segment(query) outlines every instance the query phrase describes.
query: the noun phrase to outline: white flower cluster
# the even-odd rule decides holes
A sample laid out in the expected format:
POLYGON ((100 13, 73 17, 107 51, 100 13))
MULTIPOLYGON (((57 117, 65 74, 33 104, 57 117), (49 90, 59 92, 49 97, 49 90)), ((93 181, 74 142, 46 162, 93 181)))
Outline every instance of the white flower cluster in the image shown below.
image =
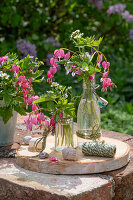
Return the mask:
POLYGON ((0 78, 4 79, 8 79, 9 77, 10 76, 6 73, 3 73, 3 71, 0 71, 0 78))
POLYGON ((88 66, 84 66, 80 69, 83 71, 89 71, 89 70, 88 66))
POLYGON ((52 82, 51 87, 55 87, 59 85, 57 82, 52 82))
POLYGON ((70 39, 81 39, 81 38, 83 35, 83 33, 80 33, 80 30, 77 30, 73 32, 72 33, 70 37, 70 39))

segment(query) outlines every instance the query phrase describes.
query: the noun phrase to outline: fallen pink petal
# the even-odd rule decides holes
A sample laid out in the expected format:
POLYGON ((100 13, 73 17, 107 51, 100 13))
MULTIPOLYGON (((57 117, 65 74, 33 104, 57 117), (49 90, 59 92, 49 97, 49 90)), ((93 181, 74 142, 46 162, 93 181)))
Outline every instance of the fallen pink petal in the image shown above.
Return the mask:
POLYGON ((49 160, 54 161, 58 161, 56 157, 53 157, 49 158, 49 160))

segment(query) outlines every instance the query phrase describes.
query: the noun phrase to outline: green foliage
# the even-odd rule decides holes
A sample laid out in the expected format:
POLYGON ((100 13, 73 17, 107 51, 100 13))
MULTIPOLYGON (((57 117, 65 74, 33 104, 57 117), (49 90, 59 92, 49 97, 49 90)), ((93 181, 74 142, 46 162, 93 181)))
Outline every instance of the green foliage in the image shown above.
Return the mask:
MULTIPOLYGON (((127 134, 133 135, 133 115, 128 113, 129 112, 123 111, 119 106, 119 108, 118 110, 115 106, 115 108, 111 107, 113 108, 108 109, 108 111, 105 111, 107 112, 101 114, 101 125, 103 129, 105 129, 119 132, 127 134)), ((133 109, 132 107, 132 111, 133 113, 133 109)))
POLYGON ((95 40, 95 38, 93 37, 88 37, 84 38, 80 38, 82 39, 78 40, 78 43, 75 45, 80 48, 87 47, 95 48, 97 46, 98 48, 102 40, 101 36, 99 39, 100 40, 95 40))
POLYGON ((6 123, 7 123, 9 119, 13 116, 13 112, 12 114, 13 111, 12 106, 6 106, 8 107, 4 106, 1 106, 0 104, 0 115, 2 118, 5 124, 6 123))
POLYGON ((48 91, 39 98, 38 100, 34 101, 34 103, 40 103, 47 102, 46 105, 46 107, 42 106, 40 106, 41 110, 52 112, 54 116, 56 122, 57 121, 60 119, 59 116, 61 114, 63 114, 63 117, 68 116, 75 117, 74 99, 72 98, 72 94, 71 87, 69 87, 63 86, 53 82, 49 91, 48 91))

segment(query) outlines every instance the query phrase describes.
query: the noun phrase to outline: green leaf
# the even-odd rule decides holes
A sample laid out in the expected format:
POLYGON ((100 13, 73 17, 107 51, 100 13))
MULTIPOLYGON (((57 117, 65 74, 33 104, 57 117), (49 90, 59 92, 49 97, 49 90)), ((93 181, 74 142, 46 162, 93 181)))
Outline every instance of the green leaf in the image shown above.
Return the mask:
POLYGON ((21 107, 23 106, 16 105, 15 107, 14 105, 14 110, 20 114, 21 115, 22 115, 26 116, 27 114, 24 108, 21 107))
POLYGON ((55 112, 56 109, 55 104, 54 102, 47 102, 47 107, 48 111, 53 112, 55 112))
POLYGON ((11 96, 5 93, 3 96, 3 99, 6 106, 8 106, 12 100, 11 96))
POLYGON ((59 98, 55 95, 53 94, 49 95, 45 94, 43 95, 37 100, 32 103, 40 103, 48 101, 53 101, 57 98, 59 98))
POLYGON ((71 57, 71 61, 72 60, 74 64, 81 65, 82 63, 81 59, 80 58, 80 57, 74 55, 71 57))
POLYGON ((64 58, 63 60, 61 60, 55 63, 62 64, 63 64, 63 65, 67 62, 64 58))
POLYGON ((65 106, 68 102, 68 101, 67 98, 63 103, 65 106))
POLYGON ((77 47, 82 48, 86 46, 90 47, 94 47, 99 46, 102 40, 101 36, 99 39, 100 40, 95 40, 95 38, 93 37, 85 37, 87 38, 83 38, 79 39, 77 44, 76 45, 77 47))
POLYGON ((9 119, 13 116, 12 110, 13 112, 13 110, 11 106, 7 106, 9 107, 3 107, 1 108, 0 106, 0 115, 2 118, 5 124, 6 123, 7 123, 9 119))
POLYGON ((41 71, 37 70, 33 75, 32 73, 32 78, 36 79, 37 78, 41 76, 43 74, 44 70, 39 70, 41 71))
POLYGON ((82 67, 88 67, 88 64, 85 62, 83 62, 82 65, 82 67))

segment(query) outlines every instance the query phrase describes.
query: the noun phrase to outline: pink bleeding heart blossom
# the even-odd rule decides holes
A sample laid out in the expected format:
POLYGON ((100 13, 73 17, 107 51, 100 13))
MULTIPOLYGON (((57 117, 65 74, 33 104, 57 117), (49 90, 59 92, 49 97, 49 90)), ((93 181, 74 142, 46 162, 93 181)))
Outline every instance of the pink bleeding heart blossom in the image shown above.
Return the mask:
POLYGON ((24 91, 23 96, 24 97, 22 98, 27 99, 27 95, 24 91))
POLYGON ((47 119, 46 122, 45 120, 43 124, 48 130, 50 127, 50 123, 47 119))
POLYGON ((37 96, 31 96, 27 98, 27 95, 26 95, 24 91, 23 95, 25 99, 27 99, 27 103, 25 104, 30 105, 32 105, 33 101, 35 101, 39 99, 40 98, 36 95, 37 96))
POLYGON ((43 113, 39 113, 37 116, 37 119, 39 123, 40 123, 45 120, 44 114, 43 113))
POLYGON ((108 75, 109 71, 105 72, 104 71, 102 78, 106 78, 108 75))
POLYGON ((32 97, 34 101, 38 100, 39 98, 39 96, 35 95, 37 96, 34 96, 32 97))
POLYGON ((54 116, 52 116, 50 122, 51 125, 54 125, 54 116))
POLYGON ((34 113, 37 114, 38 114, 38 110, 38 108, 36 104, 34 104, 32 105, 32 109, 33 111, 37 111, 37 112, 34 113))
POLYGON ((50 71, 47 72, 48 78, 52 78, 52 75, 50 71))
POLYGON ((53 157, 49 158, 49 160, 54 161, 58 161, 56 157, 53 157))
POLYGON ((3 58, 1 56, 0 59, 0 65, 3 61, 3 58))
POLYGON ((50 67, 50 70, 49 70, 52 75, 53 75, 57 72, 57 68, 50 67))
POLYGON ((0 64, 3 62, 7 62, 8 56, 2 56, 4 57, 0 57, 0 64))
POLYGON ((4 56, 3 59, 4 62, 7 62, 8 56, 4 56))
POLYGON ((13 65, 12 67, 12 71, 18 73, 19 69, 19 66, 17 65, 13 65))
POLYGON ((30 121, 30 117, 28 116, 26 116, 24 121, 26 125, 27 129, 28 130, 32 131, 32 122, 30 121))
POLYGON ((61 50, 56 49, 54 52, 55 57, 58 58, 64 58, 65 57, 64 50, 60 49, 61 50))
POLYGON ((31 85, 33 81, 33 78, 29 78, 29 85, 31 85))
POLYGON ((95 76, 96 75, 89 75, 89 80, 92 80, 90 81, 94 80, 95 76))
POLYGON ((61 118, 63 117, 63 113, 62 111, 59 115, 60 119, 61 118))
POLYGON ((102 65, 105 70, 110 66, 110 63, 105 61, 104 62, 103 60, 102 65))
POLYGON ((28 121, 29 117, 28 114, 26 117, 25 115, 24 122, 26 123, 28 121))
POLYGON ((110 90, 112 90, 111 85, 112 87, 112 82, 110 78, 103 78, 103 82, 102 91, 107 91, 107 87, 110 86, 110 90))
POLYGON ((25 76, 19 76, 17 82, 18 83, 24 83, 25 81, 25 76))
POLYGON ((33 99, 32 97, 28 97, 27 102, 28 105, 32 105, 33 99))
POLYGON ((34 117, 32 115, 30 120, 32 124, 37 125, 38 123, 37 119, 34 117))
POLYGON ((70 52, 69 52, 65 54, 64 59, 67 60, 70 58, 70 52))
POLYGON ((52 116, 50 120, 50 124, 52 127, 52 135, 54 135, 55 131, 56 122, 54 120, 54 116, 52 116))
POLYGON ((103 62, 102 61, 102 59, 103 55, 101 53, 99 56, 98 54, 97 61, 99 63, 103 62))
POLYGON ((29 87, 28 83, 23 83, 22 86, 24 89, 28 88, 29 87))
POLYGON ((50 59, 50 65, 54 67, 58 67, 59 66, 57 62, 58 62, 58 59, 53 57, 50 59))
POLYGON ((81 75, 82 73, 79 69, 77 72, 78 75, 81 75))
POLYGON ((28 130, 32 131, 32 122, 27 122, 29 123, 26 123, 27 130, 28 130))
POLYGON ((51 83, 54 76, 52 75, 50 71, 47 72, 48 78, 47 82, 48 81, 50 83, 51 83))

